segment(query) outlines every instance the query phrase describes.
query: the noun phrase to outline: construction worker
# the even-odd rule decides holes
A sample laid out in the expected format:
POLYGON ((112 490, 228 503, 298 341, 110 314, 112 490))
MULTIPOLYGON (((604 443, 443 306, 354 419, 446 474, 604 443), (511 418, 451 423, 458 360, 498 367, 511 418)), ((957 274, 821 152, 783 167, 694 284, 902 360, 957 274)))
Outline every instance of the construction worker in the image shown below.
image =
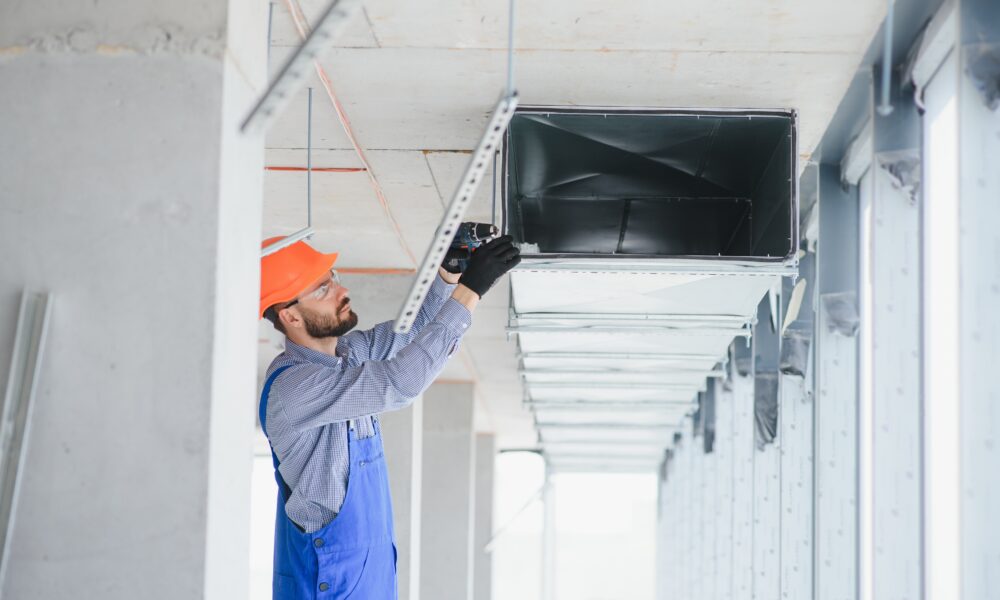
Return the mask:
MULTIPOLYGON (((509 235, 487 243, 474 252, 462 274, 440 269, 409 334, 395 334, 390 321, 364 331, 351 331, 358 324, 347 291, 332 268, 338 254, 322 254, 300 241, 262 258, 260 313, 286 336, 286 348, 269 366, 259 408, 260 421, 270 443, 279 491, 275 530, 273 597, 277 600, 339 598, 390 600, 397 598, 396 561, 391 503, 378 413, 405 408, 433 382, 471 324, 471 314, 480 298, 503 275, 521 261, 509 235)), ((270 238, 265 246, 283 238, 270 238)))

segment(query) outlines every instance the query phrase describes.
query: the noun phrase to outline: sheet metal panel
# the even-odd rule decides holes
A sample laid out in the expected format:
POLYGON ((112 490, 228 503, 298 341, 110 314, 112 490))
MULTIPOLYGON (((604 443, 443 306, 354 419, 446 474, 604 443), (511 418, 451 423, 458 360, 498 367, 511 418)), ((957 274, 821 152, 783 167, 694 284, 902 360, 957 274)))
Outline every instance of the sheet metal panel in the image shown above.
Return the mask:
POLYGON ((780 498, 780 456, 782 440, 776 438, 773 443, 766 445, 763 450, 754 450, 753 497, 753 599, 771 599, 780 597, 780 529, 781 525, 780 498))
POLYGON ((716 404, 716 432, 713 452, 717 460, 716 477, 716 493, 718 497, 716 512, 715 538, 716 568, 715 599, 726 600, 734 597, 732 590, 733 556, 734 552, 733 539, 733 495, 734 481, 733 424, 733 394, 731 390, 727 391, 720 381, 717 385, 716 404))
POLYGON ((677 532, 675 525, 677 496, 669 486, 667 482, 672 480, 676 472, 676 462, 672 460, 662 467, 661 476, 658 481, 657 518, 656 545, 656 563, 654 571, 655 583, 655 600, 668 600, 671 587, 675 580, 674 575, 674 568, 677 560, 674 554, 673 537, 677 532))
POLYGON ((818 316, 817 343, 816 460, 816 492, 815 587, 817 600, 836 600, 853 597, 857 588, 857 524, 858 513, 857 488, 857 338, 843 336, 828 328, 826 311, 821 310, 818 316))
POLYGON ((700 501, 700 497, 695 489, 696 441, 691 433, 690 421, 685 425, 685 476, 683 480, 684 510, 683 529, 683 537, 681 551, 683 558, 682 586, 680 592, 676 597, 680 599, 696 598, 697 567, 699 563, 698 559, 696 537, 699 531, 700 522, 698 518, 697 508, 700 501))
POLYGON ((580 442, 584 443, 615 442, 626 440, 637 442, 646 442, 666 447, 672 438, 674 428, 650 429, 624 429, 609 427, 593 428, 589 427, 569 426, 562 427, 540 426, 538 429, 540 441, 543 446, 548 442, 580 442))
POLYGON ((529 263, 511 273, 511 284, 513 292, 513 305, 517 313, 587 313, 673 315, 731 315, 752 318, 757 303, 777 277, 773 275, 717 275, 674 273, 632 273, 616 271, 599 272, 557 271, 531 268, 529 263))
MULTIPOLYGON (((815 361, 816 374, 815 425, 815 557, 814 592, 817 600, 838 600, 855 597, 858 587, 858 408, 859 402, 858 335, 849 328, 833 326, 838 323, 827 310, 821 296, 817 315, 815 361)), ((839 169, 821 166, 819 189, 819 236, 817 248, 818 289, 821 295, 854 293, 854 303, 858 301, 859 200, 856 187, 848 193, 841 187, 839 169)))
POLYGON ((664 387, 648 388, 620 386, 613 387, 588 387, 584 385, 557 385, 550 387, 546 387, 537 384, 526 386, 529 398, 533 401, 618 401, 626 402, 645 401, 655 401, 681 403, 690 403, 700 389, 693 387, 686 387, 670 388, 664 387))
POLYGON ((921 590, 921 410, 920 347, 919 210, 906 193, 898 188, 885 170, 876 166, 874 170, 873 247, 872 251, 873 403, 873 527, 874 533, 873 572, 875 597, 918 598, 921 590))
POLYGON ((545 354, 530 354, 522 355, 521 360, 525 369, 534 370, 559 369, 590 370, 635 372, 640 373, 645 372, 666 373, 680 371, 710 372, 718 361, 718 357, 714 355, 703 356, 678 354, 663 358, 642 358, 642 355, 585 353, 558 353, 553 356, 545 354))
POLYGON ((534 244, 546 256, 579 253, 607 255, 751 257, 776 261, 794 255, 798 238, 796 179, 796 114, 787 110, 650 109, 524 106, 512 119, 504 145, 504 230, 514 234, 516 241, 534 244))
POLYGON ((752 598, 753 590, 753 530, 754 466, 754 417, 753 413, 754 391, 754 380, 752 375, 745 376, 733 375, 733 442, 734 466, 733 511, 733 598, 752 598))
MULTIPOLYGON (((628 441, 655 433, 630 429, 566 428, 570 425, 677 423, 715 369, 735 336, 746 335, 760 298, 794 267, 798 233, 794 111, 675 111, 525 107, 512 122, 505 142, 503 186, 504 228, 522 244, 523 264, 511 274, 511 333, 518 337, 526 402, 535 413, 541 440, 628 441), (650 413, 611 409, 606 404, 646 402, 680 402, 679 408, 650 413), (595 402, 606 406, 555 410, 551 403, 595 402), (703 144, 700 148, 677 141, 685 135, 703 144), (679 167, 691 161, 690 173, 679 167)), ((714 488, 717 478, 713 473, 702 484, 714 488)), ((716 457, 694 459, 704 466, 716 457)), ((654 438, 665 447, 670 438, 654 438)))
POLYGON ((648 472, 655 471, 658 465, 659 456, 643 458, 631 457, 627 458, 615 457, 568 457, 548 456, 547 461, 548 467, 554 471, 563 472, 648 472))
POLYGON ((658 352, 685 353, 723 357, 727 346, 733 340, 733 335, 699 335, 655 330, 641 331, 632 331, 615 332, 580 332, 572 331, 524 332, 517 334, 521 352, 591 352, 595 355, 638 352, 653 353, 658 352))
POLYGON ((701 556, 700 577, 700 597, 706 600, 715 600, 716 596, 717 571, 716 556, 716 541, 715 532, 717 525, 719 503, 720 499, 716 487, 718 461, 716 453, 705 453, 702 447, 695 451, 700 462, 699 477, 700 488, 699 498, 701 518, 701 529, 699 543, 699 551, 701 556))
POLYGON ((688 473, 689 464, 688 455, 689 442, 687 433, 689 429, 685 425, 678 437, 678 442, 672 445, 674 455, 667 474, 667 480, 663 485, 664 509, 660 517, 664 522, 664 531, 658 543, 665 549, 663 571, 656 574, 661 581, 659 600, 671 600, 688 597, 685 593, 689 557, 686 552, 688 523, 688 502, 689 496, 688 473))
POLYGON ((782 439, 780 474, 781 536, 780 565, 781 591, 784 598, 807 598, 812 595, 813 539, 813 406, 810 388, 807 394, 807 381, 800 376, 780 375, 780 400, 781 404, 778 437, 782 439))
POLYGON ((639 425, 643 424, 671 426, 677 426, 687 411, 683 406, 670 409, 653 411, 575 410, 557 410, 542 408, 535 408, 535 416, 538 423, 555 423, 576 424, 581 423, 634 424, 639 425))
POLYGON ((703 385, 705 378, 705 371, 660 370, 651 372, 621 371, 611 371, 599 369, 584 370, 563 368, 544 371, 526 371, 522 373, 523 380, 529 386, 536 383, 570 383, 578 385, 592 383, 619 383, 623 385, 636 384, 664 384, 674 386, 683 386, 693 389, 697 389, 703 385))
POLYGON ((704 599, 704 571, 705 557, 703 552, 704 544, 704 519, 706 498, 704 494, 704 470, 702 444, 701 436, 692 437, 689 457, 691 468, 689 483, 690 499, 690 510, 689 517, 691 524, 691 528, 688 541, 688 551, 691 555, 690 584, 688 597, 700 600, 704 599))
POLYGON ((693 550, 693 538, 695 534, 694 505, 696 495, 692 486, 692 476, 694 460, 693 451, 694 444, 691 433, 690 423, 685 423, 683 445, 683 451, 681 461, 683 476, 678 478, 677 487, 681 496, 681 503, 678 553, 681 558, 679 577, 679 589, 673 598, 692 598, 695 575, 695 554, 693 550))
POLYGON ((963 598, 984 598, 996 595, 1000 587, 1000 470, 1000 392, 995 375, 1000 358, 1000 268, 996 262, 1000 253, 1000 171, 997 167, 997 158, 1000 154, 1000 115, 994 94, 992 108, 988 104, 984 88, 996 91, 997 65, 995 57, 1000 56, 1000 6, 993 0, 964 0, 961 5, 963 75, 960 79, 960 182, 961 190, 959 231, 960 327, 959 335, 961 407, 962 561, 961 581, 963 598), (981 77, 977 83, 967 74, 978 70, 981 77), (987 81, 995 82, 991 89, 985 85, 987 81))
POLYGON ((611 456, 620 456, 641 455, 648 456, 661 454, 664 446, 660 443, 633 443, 625 444, 618 440, 609 442, 598 442, 594 441, 584 442, 547 442, 542 445, 542 449, 547 453, 570 455, 574 454, 578 455, 599 454, 611 456))

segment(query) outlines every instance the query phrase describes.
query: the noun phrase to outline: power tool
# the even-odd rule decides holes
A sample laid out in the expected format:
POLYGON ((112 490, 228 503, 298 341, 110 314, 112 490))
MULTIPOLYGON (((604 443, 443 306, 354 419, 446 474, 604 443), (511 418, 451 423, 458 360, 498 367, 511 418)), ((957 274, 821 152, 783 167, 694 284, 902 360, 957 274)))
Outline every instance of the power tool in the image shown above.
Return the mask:
POLYGON ((452 273, 460 273, 465 271, 472 254, 477 248, 498 236, 499 230, 495 225, 485 223, 463 222, 458 228, 442 263, 443 268, 452 273))

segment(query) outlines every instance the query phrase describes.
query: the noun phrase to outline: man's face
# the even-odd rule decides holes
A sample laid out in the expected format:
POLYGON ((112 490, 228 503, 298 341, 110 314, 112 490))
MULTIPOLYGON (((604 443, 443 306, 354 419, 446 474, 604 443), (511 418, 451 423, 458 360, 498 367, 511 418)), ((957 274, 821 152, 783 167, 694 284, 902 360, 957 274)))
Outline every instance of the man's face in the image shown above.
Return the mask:
POLYGON ((317 339, 343 336, 357 325, 358 317, 351 308, 348 288, 336 283, 328 273, 299 296, 299 302, 288 310, 298 310, 307 333, 312 337, 317 339), (321 290, 325 287, 325 293, 321 290))

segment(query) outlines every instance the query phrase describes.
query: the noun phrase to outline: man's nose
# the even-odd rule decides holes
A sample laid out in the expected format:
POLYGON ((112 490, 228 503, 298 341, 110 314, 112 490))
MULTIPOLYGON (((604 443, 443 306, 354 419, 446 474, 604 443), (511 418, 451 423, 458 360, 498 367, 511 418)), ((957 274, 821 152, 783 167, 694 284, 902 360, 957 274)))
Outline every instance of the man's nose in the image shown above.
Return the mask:
POLYGON ((349 289, 342 285, 338 285, 336 291, 335 298, 338 304, 346 297, 347 297, 349 293, 349 289))

